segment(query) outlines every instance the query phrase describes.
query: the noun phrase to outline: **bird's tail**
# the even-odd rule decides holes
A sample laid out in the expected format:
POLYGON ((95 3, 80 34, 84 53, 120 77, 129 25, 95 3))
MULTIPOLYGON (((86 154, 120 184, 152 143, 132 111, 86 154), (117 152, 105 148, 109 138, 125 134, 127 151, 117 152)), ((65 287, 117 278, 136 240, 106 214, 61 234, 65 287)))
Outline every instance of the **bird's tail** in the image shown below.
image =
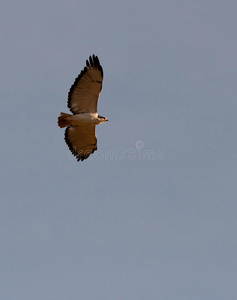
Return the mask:
POLYGON ((58 117, 58 126, 61 128, 63 128, 67 126, 71 125, 71 116, 70 114, 62 113, 61 112, 61 116, 58 117))

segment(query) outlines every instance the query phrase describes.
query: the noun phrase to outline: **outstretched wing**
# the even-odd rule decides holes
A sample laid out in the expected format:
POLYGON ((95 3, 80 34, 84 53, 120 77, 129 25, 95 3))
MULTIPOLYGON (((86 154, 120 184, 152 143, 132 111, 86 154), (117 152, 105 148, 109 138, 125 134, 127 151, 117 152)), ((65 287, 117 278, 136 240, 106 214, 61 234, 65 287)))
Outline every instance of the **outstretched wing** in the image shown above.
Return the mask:
POLYGON ((97 56, 94 55, 89 57, 89 61, 86 61, 86 66, 75 80, 74 84, 71 87, 68 96, 68 107, 73 114, 84 113, 93 113, 97 112, 97 105, 100 92, 102 88, 103 72, 102 66, 100 64, 99 60, 97 56))
POLYGON ((95 125, 77 126, 71 125, 73 126, 68 126, 65 131, 65 140, 68 146, 72 153, 76 157, 78 161, 86 159, 95 151, 97 150, 97 140, 95 130, 95 125))

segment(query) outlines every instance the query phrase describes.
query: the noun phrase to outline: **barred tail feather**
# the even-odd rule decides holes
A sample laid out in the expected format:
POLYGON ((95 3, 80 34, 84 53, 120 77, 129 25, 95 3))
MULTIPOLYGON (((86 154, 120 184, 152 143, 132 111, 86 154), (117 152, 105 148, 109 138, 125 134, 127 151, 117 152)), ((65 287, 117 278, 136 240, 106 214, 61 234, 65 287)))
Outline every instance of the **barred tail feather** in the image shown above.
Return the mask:
POLYGON ((58 126, 61 128, 67 127, 67 126, 71 125, 71 116, 70 114, 62 113, 61 112, 61 116, 58 117, 58 126))

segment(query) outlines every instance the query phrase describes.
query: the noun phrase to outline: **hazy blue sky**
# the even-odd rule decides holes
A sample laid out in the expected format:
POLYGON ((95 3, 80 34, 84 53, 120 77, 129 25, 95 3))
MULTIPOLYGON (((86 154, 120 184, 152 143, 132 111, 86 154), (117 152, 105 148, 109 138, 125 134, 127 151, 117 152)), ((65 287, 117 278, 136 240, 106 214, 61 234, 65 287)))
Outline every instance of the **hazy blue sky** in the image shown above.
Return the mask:
POLYGON ((29 1, 3 0, 0 7, 1 71, 0 91, 1 127, 0 254, 0 298, 12 300, 77 300, 201 300, 232 300, 236 297, 237 259, 237 141, 236 126, 237 104, 237 1, 188 0, 96 1, 59 1, 53 0, 29 1), (99 113, 109 119, 107 123, 97 126, 98 152, 79 164, 70 153, 64 141, 64 131, 57 127, 57 117, 61 111, 67 112, 67 95, 70 87, 92 53, 98 55, 104 70, 104 82, 99 104, 99 113), (149 150, 153 157, 144 156, 149 150))

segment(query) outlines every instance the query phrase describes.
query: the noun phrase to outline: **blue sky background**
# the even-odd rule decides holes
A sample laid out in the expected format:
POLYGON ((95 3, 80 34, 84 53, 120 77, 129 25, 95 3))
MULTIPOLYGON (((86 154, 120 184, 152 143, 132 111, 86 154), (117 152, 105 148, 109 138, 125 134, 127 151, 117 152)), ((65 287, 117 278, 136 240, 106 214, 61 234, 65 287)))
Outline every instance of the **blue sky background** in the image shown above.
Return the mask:
POLYGON ((0 9, 1 67, 0 95, 1 128, 0 250, 0 299, 35 300, 95 299, 112 300, 130 299, 143 300, 235 299, 237 292, 235 280, 237 276, 237 191, 236 187, 237 167, 236 103, 237 53, 237 1, 149 1, 73 1, 8 1, 2 0, 0 9), (91 54, 98 55, 104 70, 104 82, 99 104, 99 113, 109 119, 108 123, 97 126, 98 152, 85 161, 78 163, 70 153, 64 141, 64 131, 57 128, 57 117, 61 111, 68 112, 66 105, 69 88, 91 54), (155 155, 151 159, 143 156, 148 150, 155 155))

